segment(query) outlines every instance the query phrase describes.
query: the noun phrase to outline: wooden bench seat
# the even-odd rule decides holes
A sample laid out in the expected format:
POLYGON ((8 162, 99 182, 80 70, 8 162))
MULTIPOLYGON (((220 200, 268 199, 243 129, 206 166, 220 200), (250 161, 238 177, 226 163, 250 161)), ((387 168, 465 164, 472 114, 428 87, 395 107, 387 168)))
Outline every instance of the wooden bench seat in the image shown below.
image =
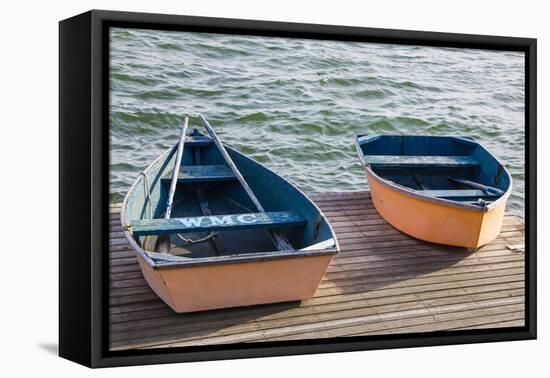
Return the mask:
MULTIPOLYGON (((194 166, 190 165, 191 166, 181 166, 178 178, 178 183, 193 182, 202 182, 225 181, 232 181, 237 179, 231 170, 227 165, 198 165, 194 166)), ((169 183, 172 178, 172 171, 162 177, 162 181, 169 183)))
POLYGON ((187 147, 205 147, 209 146, 213 144, 213 142, 210 137, 206 136, 202 136, 198 135, 200 136, 188 136, 185 138, 185 142, 184 146, 187 147))
POLYGON ((484 190, 461 189, 456 189, 454 190, 417 190, 418 193, 427 196, 431 197, 444 198, 464 198, 491 197, 495 197, 495 195, 487 194, 484 190))
POLYGON ((267 212, 265 213, 252 213, 204 216, 164 219, 141 220, 132 222, 130 227, 134 235, 158 235, 178 233, 203 232, 218 231, 228 231, 246 229, 299 226, 306 223, 306 219, 298 214, 290 212, 267 212))
POLYGON ((364 155, 365 161, 376 168, 448 168, 471 167, 478 167, 480 163, 470 156, 424 156, 390 155, 364 155))

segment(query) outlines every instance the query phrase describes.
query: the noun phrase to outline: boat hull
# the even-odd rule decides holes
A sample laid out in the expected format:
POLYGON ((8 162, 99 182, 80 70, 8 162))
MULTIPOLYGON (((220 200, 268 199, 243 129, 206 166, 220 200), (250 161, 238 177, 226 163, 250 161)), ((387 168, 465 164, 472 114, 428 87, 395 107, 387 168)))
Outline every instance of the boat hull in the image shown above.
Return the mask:
POLYGON ((303 300, 313 296, 326 270, 332 259, 332 255, 323 255, 282 259, 276 260, 201 266, 154 268, 138 255, 138 260, 145 279, 158 296, 176 312, 183 313, 215 309, 281 302, 303 300))
MULTIPOLYGON (((220 230, 217 240, 207 238, 202 242, 186 244, 173 234, 171 242, 173 254, 159 253, 155 249, 157 234, 140 235, 136 227, 136 221, 161 218, 166 198, 162 178, 171 172, 176 148, 171 148, 150 165, 131 187, 122 205, 121 222, 126 237, 137 257, 144 278, 155 293, 176 312, 181 313, 280 302, 303 300, 313 296, 329 264, 339 248, 334 232, 321 210, 299 189, 261 164, 227 147, 229 155, 265 209, 273 214, 278 211, 290 212, 304 220, 297 226, 282 223, 270 228, 220 230), (291 241, 292 249, 283 249, 274 246, 269 230, 283 234, 291 241)), ((233 218, 225 219, 229 215, 251 212, 248 197, 234 180, 229 182, 219 181, 180 183, 175 195, 172 218, 189 221, 210 217, 198 213, 204 206, 208 207, 218 226, 235 223, 233 218), (202 193, 203 200, 199 200, 199 189, 202 193)), ((200 159, 209 169, 223 163, 211 145, 200 150, 200 159)), ((190 148, 184 151, 182 165, 191 166, 198 159, 190 148)), ((183 233, 191 238, 203 238, 205 233, 196 236, 183 233)))
POLYGON ((413 196, 393 186, 387 184, 367 168, 365 170, 373 203, 380 215, 394 227, 402 232, 418 239, 434 243, 476 249, 490 242, 496 238, 501 230, 506 203, 506 199, 499 201, 498 205, 484 211, 480 211, 471 209, 451 206, 413 196))

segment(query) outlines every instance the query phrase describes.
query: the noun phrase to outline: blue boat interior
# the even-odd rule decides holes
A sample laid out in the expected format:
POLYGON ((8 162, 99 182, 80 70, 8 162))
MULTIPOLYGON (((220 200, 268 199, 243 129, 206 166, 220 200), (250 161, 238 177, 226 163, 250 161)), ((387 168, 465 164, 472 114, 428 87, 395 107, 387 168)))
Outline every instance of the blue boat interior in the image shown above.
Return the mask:
POLYGON ((326 220, 306 196, 285 180, 260 164, 234 150, 226 147, 227 152, 266 212, 259 212, 239 181, 210 137, 202 135, 195 129, 186 137, 175 195, 170 219, 163 219, 166 208, 168 194, 176 157, 177 146, 168 151, 149 167, 127 196, 123 220, 132 232, 133 237, 144 250, 154 252, 158 235, 169 235, 171 247, 170 254, 191 258, 199 258, 268 252, 278 252, 271 233, 282 235, 296 251, 329 241, 333 239, 332 231, 326 220))
POLYGON ((398 185, 410 189, 423 196, 485 206, 501 197, 509 187, 512 181, 503 166, 481 145, 471 138, 456 136, 403 136, 385 135, 371 136, 359 135, 356 139, 356 146, 364 164, 368 165, 377 175, 398 185))

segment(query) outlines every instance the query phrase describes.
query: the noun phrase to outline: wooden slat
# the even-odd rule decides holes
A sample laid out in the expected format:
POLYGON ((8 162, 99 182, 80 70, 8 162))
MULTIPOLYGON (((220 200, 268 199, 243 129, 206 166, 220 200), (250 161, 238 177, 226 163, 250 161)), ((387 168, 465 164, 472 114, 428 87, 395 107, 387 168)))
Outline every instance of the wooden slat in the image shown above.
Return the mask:
MULTIPOLYGON (((178 178, 178 183, 203 182, 228 181, 236 180, 235 176, 229 167, 225 165, 197 165, 193 166, 181 166, 178 178)), ((162 182, 169 182, 172 175, 168 174, 162 178, 162 182)))
MULTIPOLYGON (((368 335, 381 334, 398 334, 418 332, 429 332, 447 330, 452 330, 458 326, 477 326, 481 324, 490 324, 496 321, 521 318, 524 313, 524 305, 521 304, 513 306, 500 306, 490 309, 467 311, 459 313, 460 319, 453 319, 453 316, 440 316, 436 318, 441 320, 434 327, 434 323, 427 323, 402 327, 398 327, 389 331, 377 332, 372 332, 368 335), (471 318, 472 315, 476 315, 471 318)), ((364 333, 354 335, 364 335, 364 333)))
POLYGON ((340 243, 341 251, 333 260, 314 297, 304 301, 210 311, 187 314, 176 314, 153 293, 143 278, 134 254, 120 229, 119 206, 111 206, 110 252, 110 309, 111 349, 116 350, 245 342, 285 340, 448 330, 511 327, 524 325, 525 268, 523 251, 524 239, 523 221, 516 216, 505 215, 501 234, 497 240, 472 253, 459 248, 434 245, 410 238, 396 230, 379 217, 373 206, 368 192, 316 193, 312 197, 329 218, 340 243))
MULTIPOLYGON (((167 343, 166 346, 173 347, 196 345, 208 345, 241 342, 248 342, 267 341, 272 338, 290 335, 303 331, 323 331, 327 329, 349 326, 369 325, 373 323, 426 316, 434 317, 434 314, 442 314, 459 311, 463 309, 465 315, 471 314, 474 310, 470 304, 459 304, 457 305, 449 305, 427 309, 422 307, 383 314, 379 314, 372 312, 349 318, 339 319, 333 319, 328 316, 320 316, 319 321, 315 323, 310 323, 306 325, 296 325, 292 324, 269 328, 262 328, 261 323, 257 324, 258 329, 236 334, 222 335, 211 335, 207 338, 194 339, 187 341, 167 343)), ((494 306, 498 307, 498 303, 520 303, 521 299, 502 300, 485 303, 482 308, 486 308, 494 306)))
POLYGON ((212 139, 206 136, 187 136, 185 140, 185 145, 188 147, 207 147, 213 144, 212 139))
POLYGON ((259 314, 246 313, 241 310, 229 311, 224 318, 222 313, 215 313, 206 318, 200 314, 190 314, 186 319, 190 323, 184 324, 177 322, 175 317, 169 317, 146 320, 137 320, 131 316, 129 319, 130 326, 124 323, 113 323, 114 338, 121 341, 134 335, 132 326, 139 327, 139 333, 142 339, 138 343, 151 342, 169 337, 173 340, 196 338, 201 335, 210 335, 214 333, 226 335, 239 333, 245 329, 239 325, 247 322, 247 331, 255 328, 270 329, 291 326, 299 326, 308 327, 320 321, 338 321, 340 326, 345 326, 355 319, 369 315, 384 315, 389 314, 393 317, 411 317, 420 316, 426 313, 431 309, 440 309, 444 306, 447 311, 453 311, 519 303, 523 303, 522 291, 516 290, 517 296, 512 297, 498 292, 484 292, 477 294, 448 297, 442 296, 430 300, 428 308, 425 301, 413 300, 403 301, 395 297, 389 301, 386 297, 370 301, 351 301, 312 307, 280 307, 279 312, 274 312, 266 308, 260 310, 259 314), (223 327, 237 324, 236 328, 223 327), (261 320, 256 320, 258 315, 261 315, 261 320), (405 310, 412 312, 404 315, 405 310), (280 311, 285 316, 280 316, 280 311))
MULTIPOLYGON (((505 290, 492 290, 493 288, 481 286, 476 291, 462 292, 457 292, 451 295, 445 293, 427 298, 421 299, 414 294, 408 295, 375 298, 371 299, 356 299, 352 296, 346 301, 319 303, 314 305, 289 308, 276 312, 266 313, 260 320, 265 321, 272 319, 283 319, 317 313, 339 312, 367 307, 379 312, 391 311, 397 308, 403 308, 411 304, 419 304, 434 306, 438 304, 463 303, 499 298, 506 298, 512 296, 522 296, 526 293, 522 287, 505 290)), ((112 324, 117 323, 126 323, 151 319, 157 319, 148 325, 155 328, 155 321, 158 328, 166 326, 165 322, 173 316, 173 312, 165 306, 158 306, 159 302, 149 301, 112 309, 110 319, 112 324), (131 311, 123 312, 119 309, 130 309, 131 311)), ((232 311, 228 314, 233 318, 237 317, 242 318, 246 316, 245 309, 232 311)), ((201 320, 211 321, 215 326, 219 326, 219 322, 212 322, 217 319, 210 315, 201 320)), ((136 323, 135 328, 144 329, 136 323)), ((133 326, 123 326, 130 330, 133 326)), ((306 316, 303 321, 311 319, 306 316)), ((200 315, 195 321, 200 321, 200 315)), ((189 316, 188 320, 192 320, 189 316)))
POLYGON ((493 197, 494 195, 489 194, 482 190, 460 189, 455 190, 416 190, 419 194, 431 197, 446 198, 463 198, 472 197, 476 198, 485 197, 493 197))
POLYGON ((367 163, 379 168, 391 168, 395 167, 412 168, 444 168, 467 167, 472 167, 479 166, 479 162, 470 156, 422 156, 400 155, 364 155, 364 158, 367 163))
POLYGON ((262 228, 299 226, 305 223, 306 219, 300 215, 290 212, 265 212, 263 213, 253 213, 222 215, 202 216, 194 217, 163 219, 140 220, 132 222, 131 228, 134 235, 160 235, 178 233, 221 231, 262 228))
MULTIPOLYGON (((397 295, 392 295, 365 297, 350 294, 304 302, 301 306, 282 304, 279 311, 272 311, 272 306, 266 306, 268 311, 263 314, 261 321, 264 322, 270 319, 287 319, 298 316, 303 316, 303 322, 316 321, 307 316, 314 314, 333 312, 337 313, 342 311, 366 307, 379 313, 389 311, 395 311, 397 307, 402 309, 412 303, 431 307, 437 304, 472 302, 490 298, 505 298, 515 295, 524 296, 524 289, 521 284, 506 283, 505 280, 497 286, 484 285, 473 287, 462 285, 463 290, 456 290, 451 293, 444 291, 427 291, 420 295, 421 292, 404 295, 394 291, 397 295)), ((137 310, 124 312, 118 311, 112 313, 111 318, 113 325, 112 331, 119 331, 135 329, 142 331, 147 328, 158 328, 160 333, 162 327, 181 324, 174 313, 166 307, 154 309, 147 308, 143 310, 138 305, 137 310), (155 320, 146 320, 150 318, 155 318, 155 320)), ((234 309, 203 314, 187 314, 186 319, 193 322, 193 327, 198 328, 200 322, 204 321, 207 328, 212 326, 219 327, 219 320, 226 317, 243 319, 248 317, 252 320, 258 315, 245 309, 234 309)), ((167 328, 165 332, 175 332, 175 329, 167 328)))
POLYGON ((456 324, 466 325, 464 329, 487 328, 497 328, 502 325, 493 326, 495 319, 516 319, 521 316, 521 312, 513 310, 521 309, 523 305, 502 306, 486 309, 459 311, 446 314, 440 314, 436 316, 431 315, 399 319, 360 325, 337 328, 334 327, 325 331, 296 334, 272 339, 276 341, 294 339, 321 338, 327 337, 350 336, 364 336, 378 334, 384 334, 413 332, 419 332, 423 329, 429 331, 434 331, 434 319, 438 320, 437 325, 443 330, 453 330, 456 324))
POLYGON ((513 316, 507 316, 513 320, 503 320, 494 322, 492 318, 488 323, 485 316, 483 319, 484 321, 479 323, 475 325, 471 325, 464 327, 464 324, 461 324, 461 326, 456 328, 451 328, 451 330, 463 330, 470 329, 468 330, 479 329, 495 328, 512 327, 521 327, 525 326, 524 311, 519 311, 513 316))

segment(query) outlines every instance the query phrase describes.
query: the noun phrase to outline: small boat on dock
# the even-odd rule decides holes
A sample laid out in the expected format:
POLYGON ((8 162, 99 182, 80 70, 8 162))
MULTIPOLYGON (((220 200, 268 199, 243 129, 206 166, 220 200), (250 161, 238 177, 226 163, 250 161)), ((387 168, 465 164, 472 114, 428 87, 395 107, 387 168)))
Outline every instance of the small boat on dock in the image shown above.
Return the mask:
POLYGON ((410 136, 378 135, 374 136, 358 135, 356 139, 356 147, 367 176, 369 187, 375 208, 386 221, 399 230, 413 237, 430 242, 475 249, 494 240, 500 232, 507 200, 512 190, 512 178, 504 166, 480 144, 471 138, 455 136, 410 136))
POLYGON ((179 143, 156 159, 136 180, 125 197, 121 211, 121 220, 125 235, 134 250, 144 277, 155 293, 175 311, 179 313, 267 303, 301 300, 313 296, 332 258, 338 251, 338 244, 332 228, 319 208, 299 189, 261 164, 222 144, 209 123, 201 115, 200 120, 209 135, 202 135, 197 129, 187 133, 187 118, 182 129, 179 143))

